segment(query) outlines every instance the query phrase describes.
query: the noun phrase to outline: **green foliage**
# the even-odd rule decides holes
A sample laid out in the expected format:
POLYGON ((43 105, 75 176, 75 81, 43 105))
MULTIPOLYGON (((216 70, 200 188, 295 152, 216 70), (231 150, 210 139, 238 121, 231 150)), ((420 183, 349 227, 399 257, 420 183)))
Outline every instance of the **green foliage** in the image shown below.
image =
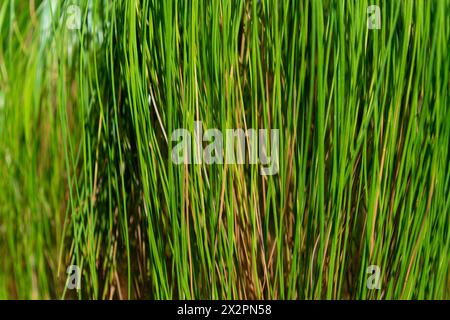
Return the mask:
POLYGON ((367 1, 315 0, 308 1, 244 0, 204 1, 115 0, 41 1, 1 0, 0 11, 0 298, 40 299, 61 298, 229 299, 233 298, 316 299, 450 299, 450 135, 449 80, 450 0, 373 1, 381 7, 381 30, 367 29, 367 1), (202 121, 204 130, 211 128, 276 128, 280 130, 279 174, 262 177, 259 165, 196 164, 176 165, 171 162, 171 133, 179 127, 194 132, 194 121, 202 121), (81 290, 65 290, 66 268, 74 264, 82 268, 81 290), (367 290, 367 266, 378 265, 381 270, 381 290, 367 290), (69 5, 80 6, 81 29, 67 28, 69 5))

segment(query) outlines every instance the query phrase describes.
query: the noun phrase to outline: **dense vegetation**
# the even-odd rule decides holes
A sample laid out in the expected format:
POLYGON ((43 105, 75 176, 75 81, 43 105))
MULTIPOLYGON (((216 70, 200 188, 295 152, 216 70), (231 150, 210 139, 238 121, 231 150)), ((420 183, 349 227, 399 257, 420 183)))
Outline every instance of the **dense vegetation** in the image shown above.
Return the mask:
POLYGON ((152 299, 173 298, 376 299, 450 299, 450 121, 449 80, 450 0, 385 1, 297 0, 210 1, 108 0, 85 1, 41 0, 1 0, 0 9, 0 298, 139 298, 152 299), (203 128, 276 128, 280 130, 279 174, 260 176, 259 165, 193 164, 180 166, 171 162, 171 133, 179 127, 194 132, 194 121, 202 121, 203 128), (81 290, 65 290, 67 266, 76 264, 82 269, 81 290), (376 4, 381 7, 381 30, 367 28, 367 5, 376 4), (368 265, 381 267, 381 289, 367 290, 368 265), (81 28, 73 28, 74 16, 73 5, 81 12, 81 28))

